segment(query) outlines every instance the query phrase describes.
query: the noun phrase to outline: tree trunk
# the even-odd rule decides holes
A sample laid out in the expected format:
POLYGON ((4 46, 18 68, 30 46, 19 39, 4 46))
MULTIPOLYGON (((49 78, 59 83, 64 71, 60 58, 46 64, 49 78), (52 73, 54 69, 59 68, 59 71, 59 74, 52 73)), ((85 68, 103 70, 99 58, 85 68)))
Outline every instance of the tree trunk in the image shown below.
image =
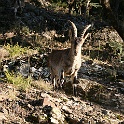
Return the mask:
MULTIPOLYGON (((108 14, 110 15, 107 17, 111 22, 112 25, 118 33, 123 40, 124 42, 124 30, 123 25, 122 27, 118 18, 118 12, 117 11, 119 10, 117 10, 119 6, 120 0, 118 0, 118 2, 114 8, 114 10, 112 9, 110 1, 111 0, 100 0, 100 2, 103 8, 103 11, 108 14)), ((111 1, 112 2, 114 2, 114 0, 111 1)))

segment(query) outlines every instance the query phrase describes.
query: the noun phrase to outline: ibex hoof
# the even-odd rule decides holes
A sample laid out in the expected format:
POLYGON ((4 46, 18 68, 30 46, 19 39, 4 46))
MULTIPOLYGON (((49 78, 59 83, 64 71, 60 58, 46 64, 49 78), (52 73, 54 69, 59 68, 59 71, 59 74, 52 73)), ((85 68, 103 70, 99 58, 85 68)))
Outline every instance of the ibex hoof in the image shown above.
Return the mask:
POLYGON ((65 80, 63 79, 61 79, 60 88, 63 89, 65 80))

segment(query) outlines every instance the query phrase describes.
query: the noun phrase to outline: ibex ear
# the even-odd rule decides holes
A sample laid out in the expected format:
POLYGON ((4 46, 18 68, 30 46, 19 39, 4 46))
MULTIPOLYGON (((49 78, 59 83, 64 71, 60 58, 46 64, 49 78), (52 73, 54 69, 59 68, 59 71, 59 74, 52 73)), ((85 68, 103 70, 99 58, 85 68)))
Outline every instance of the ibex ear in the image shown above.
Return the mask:
POLYGON ((88 24, 82 33, 81 36, 81 42, 83 46, 84 41, 85 41, 89 34, 88 32, 86 35, 86 31, 91 27, 91 23, 89 26, 88 24))

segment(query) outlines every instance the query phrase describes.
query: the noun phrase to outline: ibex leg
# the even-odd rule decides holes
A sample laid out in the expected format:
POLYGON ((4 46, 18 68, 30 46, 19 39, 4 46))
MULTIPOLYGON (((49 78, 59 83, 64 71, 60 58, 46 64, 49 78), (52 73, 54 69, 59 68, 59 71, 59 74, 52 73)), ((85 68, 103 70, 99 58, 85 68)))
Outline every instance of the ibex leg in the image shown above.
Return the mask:
POLYGON ((77 72, 75 72, 73 76, 72 74, 71 80, 72 79, 73 93, 74 94, 72 95, 77 96, 77 72))
POLYGON ((51 73, 51 78, 54 90, 57 88, 58 88, 58 74, 57 76, 53 68, 50 69, 51 73))
POLYGON ((64 70, 61 71, 60 82, 60 87, 63 88, 64 80, 65 82, 64 77, 65 79, 64 74, 64 70))

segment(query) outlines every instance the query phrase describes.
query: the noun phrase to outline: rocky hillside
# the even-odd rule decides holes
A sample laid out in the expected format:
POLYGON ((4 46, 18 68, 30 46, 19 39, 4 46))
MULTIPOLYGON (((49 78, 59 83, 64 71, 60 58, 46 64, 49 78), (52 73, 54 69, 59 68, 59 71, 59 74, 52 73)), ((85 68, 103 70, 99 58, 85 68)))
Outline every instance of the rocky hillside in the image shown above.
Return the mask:
POLYGON ((73 15, 68 14, 68 8, 64 8, 63 6, 56 6, 49 2, 42 0, 38 4, 34 2, 26 2, 21 12, 18 8, 16 17, 11 2, 8 0, 1 0, 0 3, 0 123, 3 124, 124 124, 124 74, 123 70, 124 68, 123 59, 124 61, 123 52, 123 42, 116 31, 109 24, 107 20, 103 20, 97 16, 86 19, 81 15, 73 15), (90 35, 82 48, 82 65, 78 73, 77 97, 74 97, 72 91, 72 86, 68 77, 65 81, 63 89, 54 91, 51 83, 49 70, 47 62, 47 57, 52 49, 61 49, 70 47, 68 32, 69 25, 66 20, 70 20, 74 22, 78 29, 78 35, 80 35, 86 25, 90 23, 94 24, 90 31, 90 35))

